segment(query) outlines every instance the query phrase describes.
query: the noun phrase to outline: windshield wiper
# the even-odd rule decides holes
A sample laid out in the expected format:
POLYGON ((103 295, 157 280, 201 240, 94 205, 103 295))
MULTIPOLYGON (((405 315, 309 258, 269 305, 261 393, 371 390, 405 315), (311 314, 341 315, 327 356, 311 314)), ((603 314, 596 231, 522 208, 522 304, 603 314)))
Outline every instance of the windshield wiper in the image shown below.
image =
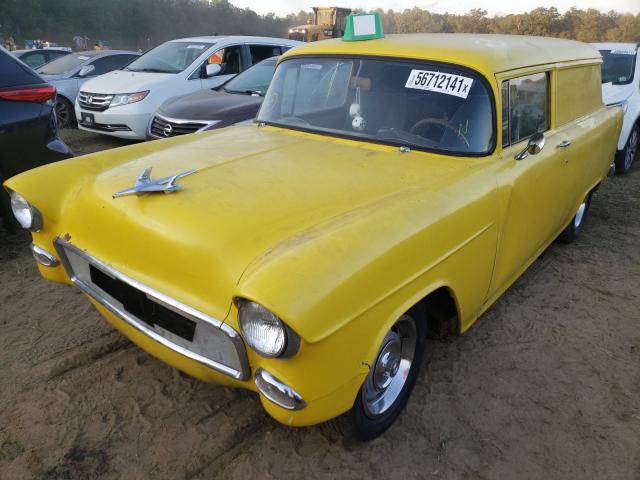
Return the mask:
POLYGON ((153 68, 149 68, 135 69, 127 68, 126 70, 134 72, 138 72, 159 73, 179 73, 176 71, 169 71, 161 69, 153 68))
POLYGON ((231 90, 224 88, 223 89, 226 93, 235 94, 244 94, 251 95, 264 96, 264 95, 261 91, 255 90, 231 90))
POLYGON ((374 138, 381 141, 401 142, 407 144, 407 146, 426 147, 437 147, 439 143, 421 136, 391 127, 384 127, 379 129, 374 138))

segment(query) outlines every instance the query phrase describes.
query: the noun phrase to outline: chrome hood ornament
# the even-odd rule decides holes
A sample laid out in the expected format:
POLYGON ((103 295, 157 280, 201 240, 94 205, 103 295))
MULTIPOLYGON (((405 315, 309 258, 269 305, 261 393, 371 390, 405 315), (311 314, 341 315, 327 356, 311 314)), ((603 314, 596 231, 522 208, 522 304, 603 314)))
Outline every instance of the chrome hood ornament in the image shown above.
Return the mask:
POLYGON ((147 167, 137 179, 133 187, 119 191, 113 194, 111 198, 116 198, 129 195, 141 195, 149 193, 172 193, 180 189, 180 186, 176 183, 178 179, 197 172, 197 170, 191 170, 179 173, 173 176, 166 177, 156 180, 150 178, 152 167, 147 167))

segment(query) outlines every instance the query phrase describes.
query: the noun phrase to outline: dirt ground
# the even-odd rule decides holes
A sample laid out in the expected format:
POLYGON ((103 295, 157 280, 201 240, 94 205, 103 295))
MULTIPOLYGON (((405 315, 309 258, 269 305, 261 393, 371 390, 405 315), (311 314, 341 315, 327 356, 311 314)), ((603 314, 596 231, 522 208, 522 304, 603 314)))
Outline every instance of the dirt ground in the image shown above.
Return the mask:
MULTIPOLYGON (((345 441, 325 426, 294 429, 281 426, 265 415, 255 394, 205 384, 185 376, 143 352, 109 327, 77 290, 41 280, 28 251, 29 235, 0 233, 0 479, 104 479, 387 478, 456 479, 640 479, 640 164, 629 176, 610 179, 596 195, 581 237, 572 246, 554 244, 465 336, 428 344, 426 361, 406 412, 384 436, 364 445, 345 441)), ((70 131, 63 136, 78 153, 125 145, 116 139, 70 131)))

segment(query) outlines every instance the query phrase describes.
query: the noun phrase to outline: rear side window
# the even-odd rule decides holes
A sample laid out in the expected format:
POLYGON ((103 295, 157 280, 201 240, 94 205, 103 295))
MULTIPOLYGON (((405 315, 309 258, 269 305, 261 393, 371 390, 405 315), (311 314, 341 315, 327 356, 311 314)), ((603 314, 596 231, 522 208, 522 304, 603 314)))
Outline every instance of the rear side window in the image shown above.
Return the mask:
POLYGON ((502 143, 503 147, 517 143, 530 137, 536 133, 546 131, 549 127, 549 82, 547 73, 538 73, 503 81, 502 86, 502 143))
POLYGON ((250 45, 249 47, 252 61, 252 65, 271 57, 280 55, 282 53, 280 46, 266 45, 250 45))
POLYGON ((18 85, 27 85, 44 83, 42 79, 25 65, 4 50, 0 48, 0 77, 0 88, 17 86, 18 85))
POLYGON ((35 52, 31 53, 21 56, 21 60, 32 68, 36 68, 42 65, 47 62, 46 56, 44 52, 35 52))

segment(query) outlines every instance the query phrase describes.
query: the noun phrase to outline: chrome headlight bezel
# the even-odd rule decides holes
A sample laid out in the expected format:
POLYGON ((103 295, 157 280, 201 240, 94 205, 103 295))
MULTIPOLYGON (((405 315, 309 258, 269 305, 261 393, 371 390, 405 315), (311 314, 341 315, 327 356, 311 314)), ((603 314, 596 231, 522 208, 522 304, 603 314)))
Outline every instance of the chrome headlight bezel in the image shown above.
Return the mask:
POLYGON ((266 358, 289 358, 295 355, 298 351, 300 344, 300 337, 276 315, 265 307, 256 302, 251 301, 243 298, 235 298, 234 302, 238 310, 238 323, 242 337, 249 346, 259 355, 266 358), (264 347, 256 337, 253 329, 249 328, 261 322, 264 325, 268 325, 274 332, 273 348, 268 349, 264 347))
POLYGON ((150 92, 149 89, 145 91, 136 92, 130 93, 125 93, 115 94, 109 103, 109 107, 113 107, 127 105, 139 102, 145 99, 150 92))
POLYGON ((40 232, 43 227, 43 222, 42 215, 37 208, 32 205, 20 194, 10 189, 7 189, 10 197, 10 203, 13 215, 20 226, 32 232, 40 232))

